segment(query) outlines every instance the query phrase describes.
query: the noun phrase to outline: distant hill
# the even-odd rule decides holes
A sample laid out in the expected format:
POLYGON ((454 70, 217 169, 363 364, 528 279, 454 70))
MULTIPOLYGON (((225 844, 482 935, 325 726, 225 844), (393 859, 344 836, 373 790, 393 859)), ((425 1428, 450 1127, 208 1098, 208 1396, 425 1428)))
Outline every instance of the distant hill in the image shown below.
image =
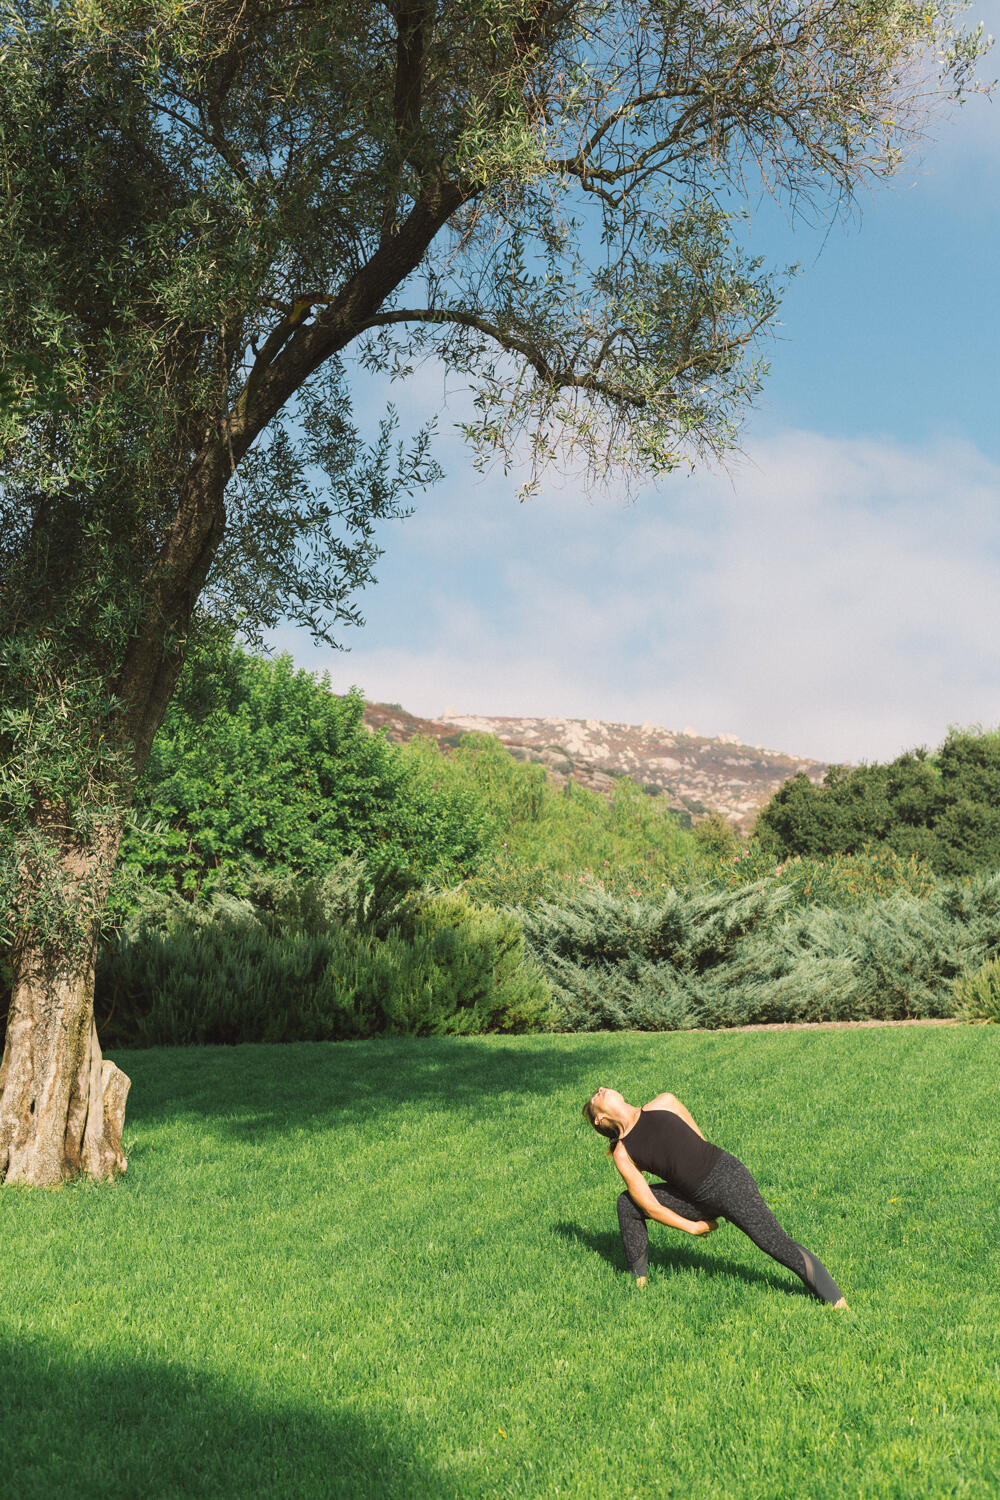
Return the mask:
POLYGON ((557 784, 571 779, 598 792, 607 793, 618 778, 626 776, 666 799, 684 822, 692 822, 711 811, 719 811, 743 833, 749 832, 758 810, 786 779, 801 771, 818 784, 828 768, 826 764, 741 743, 736 735, 701 736, 688 728, 677 732, 649 723, 636 725, 587 719, 462 716, 449 709, 437 720, 422 719, 394 704, 367 703, 364 722, 373 731, 384 728, 389 738, 400 743, 418 734, 435 738, 445 750, 456 747, 464 733, 474 731, 495 735, 516 759, 544 764, 557 784))

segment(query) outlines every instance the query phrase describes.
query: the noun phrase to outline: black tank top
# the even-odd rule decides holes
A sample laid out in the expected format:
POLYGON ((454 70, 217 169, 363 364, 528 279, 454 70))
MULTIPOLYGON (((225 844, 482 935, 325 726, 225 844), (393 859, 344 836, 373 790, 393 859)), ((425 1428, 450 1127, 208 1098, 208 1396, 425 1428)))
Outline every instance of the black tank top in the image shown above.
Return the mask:
POLYGON ((635 1125, 621 1140, 634 1163, 642 1170, 656 1175, 683 1196, 690 1196, 703 1182, 720 1156, 720 1148, 704 1140, 678 1116, 668 1109, 642 1109, 635 1125))

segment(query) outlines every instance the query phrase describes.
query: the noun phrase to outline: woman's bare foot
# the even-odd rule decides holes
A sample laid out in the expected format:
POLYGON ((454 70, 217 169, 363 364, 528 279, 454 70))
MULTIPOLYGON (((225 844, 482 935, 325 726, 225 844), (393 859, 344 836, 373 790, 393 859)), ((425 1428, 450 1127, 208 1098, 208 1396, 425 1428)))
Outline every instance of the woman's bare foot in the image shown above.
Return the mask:
POLYGON ((637 1287, 644 1288, 646 1284, 646 1276, 637 1277, 636 1282, 637 1287))
POLYGON ((843 1295, 833 1306, 837 1309, 848 1309, 848 1305, 845 1297, 843 1295))

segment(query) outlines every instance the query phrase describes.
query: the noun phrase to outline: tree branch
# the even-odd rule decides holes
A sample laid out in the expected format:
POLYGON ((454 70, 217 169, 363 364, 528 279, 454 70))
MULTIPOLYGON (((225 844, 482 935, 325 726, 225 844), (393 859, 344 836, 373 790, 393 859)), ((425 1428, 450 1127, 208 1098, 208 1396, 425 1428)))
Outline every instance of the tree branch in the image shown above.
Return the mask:
POLYGON ((424 181, 428 166, 419 142, 422 96, 428 40, 428 26, 431 16, 427 0, 399 0, 392 10, 397 29, 393 95, 393 113, 396 159, 388 164, 388 178, 382 215, 380 243, 394 232, 399 201, 403 164, 412 165, 420 180, 424 181))
POLYGON ((640 408, 646 405, 645 394, 601 381, 594 374, 580 375, 570 370, 553 367, 536 344, 508 332, 481 316, 461 309, 429 309, 406 309, 378 314, 368 320, 361 331, 380 326, 416 321, 437 324, 450 324, 475 330, 492 339, 508 352, 521 354, 536 372, 541 380, 554 389, 572 387, 603 395, 614 402, 640 408))
POLYGON ((240 156, 234 152, 222 135, 217 113, 210 131, 197 124, 180 112, 171 108, 159 100, 156 105, 157 111, 170 117, 213 148, 236 175, 245 183, 252 183, 252 175, 240 156))
MULTIPOLYGON (((507 352, 519 354, 526 359, 542 381, 554 389, 576 389, 602 396, 616 405, 642 409, 649 404, 645 392, 600 379, 597 374, 615 338, 628 332, 623 328, 616 328, 604 339, 590 371, 581 373, 566 367, 554 367, 535 343, 503 329, 483 316, 460 309, 420 309, 401 309, 377 314, 369 319, 359 332, 377 327, 410 322, 423 322, 440 325, 453 325, 472 329, 492 339, 507 352)), ((690 355, 672 368, 670 379, 677 379, 709 357, 714 358, 733 352, 749 343, 757 331, 769 321, 770 313, 764 313, 742 335, 722 340, 715 348, 690 355)), ((690 331, 685 347, 690 350, 690 331)))
POLYGON ((336 293, 306 293, 285 304, 268 298, 263 301, 283 314, 282 322, 268 336, 232 408, 227 427, 237 461, 275 414, 325 360, 346 346, 362 330, 390 294, 416 269, 434 238, 463 202, 463 189, 450 183, 435 187, 416 202, 398 232, 380 243, 371 257, 336 293), (312 306, 323 306, 324 312, 309 324, 305 321, 312 306))

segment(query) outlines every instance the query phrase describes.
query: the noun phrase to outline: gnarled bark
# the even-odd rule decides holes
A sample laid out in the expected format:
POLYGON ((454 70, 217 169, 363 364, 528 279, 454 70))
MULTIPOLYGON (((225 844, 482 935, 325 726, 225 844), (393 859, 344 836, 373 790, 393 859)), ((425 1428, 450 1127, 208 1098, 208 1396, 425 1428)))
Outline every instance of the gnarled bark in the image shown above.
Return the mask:
POLYGON ((95 1179, 110 1179, 127 1168, 121 1138, 129 1079, 111 1061, 103 1060, 93 1017, 94 945, 71 959, 51 949, 23 944, 15 951, 11 1001, 3 1060, 0 1066, 0 1173, 6 1182, 52 1187, 82 1171, 95 1179))
MULTIPOLYGON (((51 807, 44 809, 38 823, 56 857, 63 884, 58 896, 76 934, 72 941, 44 940, 29 921, 23 925, 13 944, 11 996, 0 1076, 0 1181, 53 1187, 81 1172, 95 1179, 110 1179, 127 1168, 121 1140, 129 1080, 112 1062, 103 1059, 92 1012, 99 915, 104 906, 121 836, 121 826, 110 822, 81 841, 51 807)), ((42 878, 27 863, 24 869, 26 897, 42 878)))

